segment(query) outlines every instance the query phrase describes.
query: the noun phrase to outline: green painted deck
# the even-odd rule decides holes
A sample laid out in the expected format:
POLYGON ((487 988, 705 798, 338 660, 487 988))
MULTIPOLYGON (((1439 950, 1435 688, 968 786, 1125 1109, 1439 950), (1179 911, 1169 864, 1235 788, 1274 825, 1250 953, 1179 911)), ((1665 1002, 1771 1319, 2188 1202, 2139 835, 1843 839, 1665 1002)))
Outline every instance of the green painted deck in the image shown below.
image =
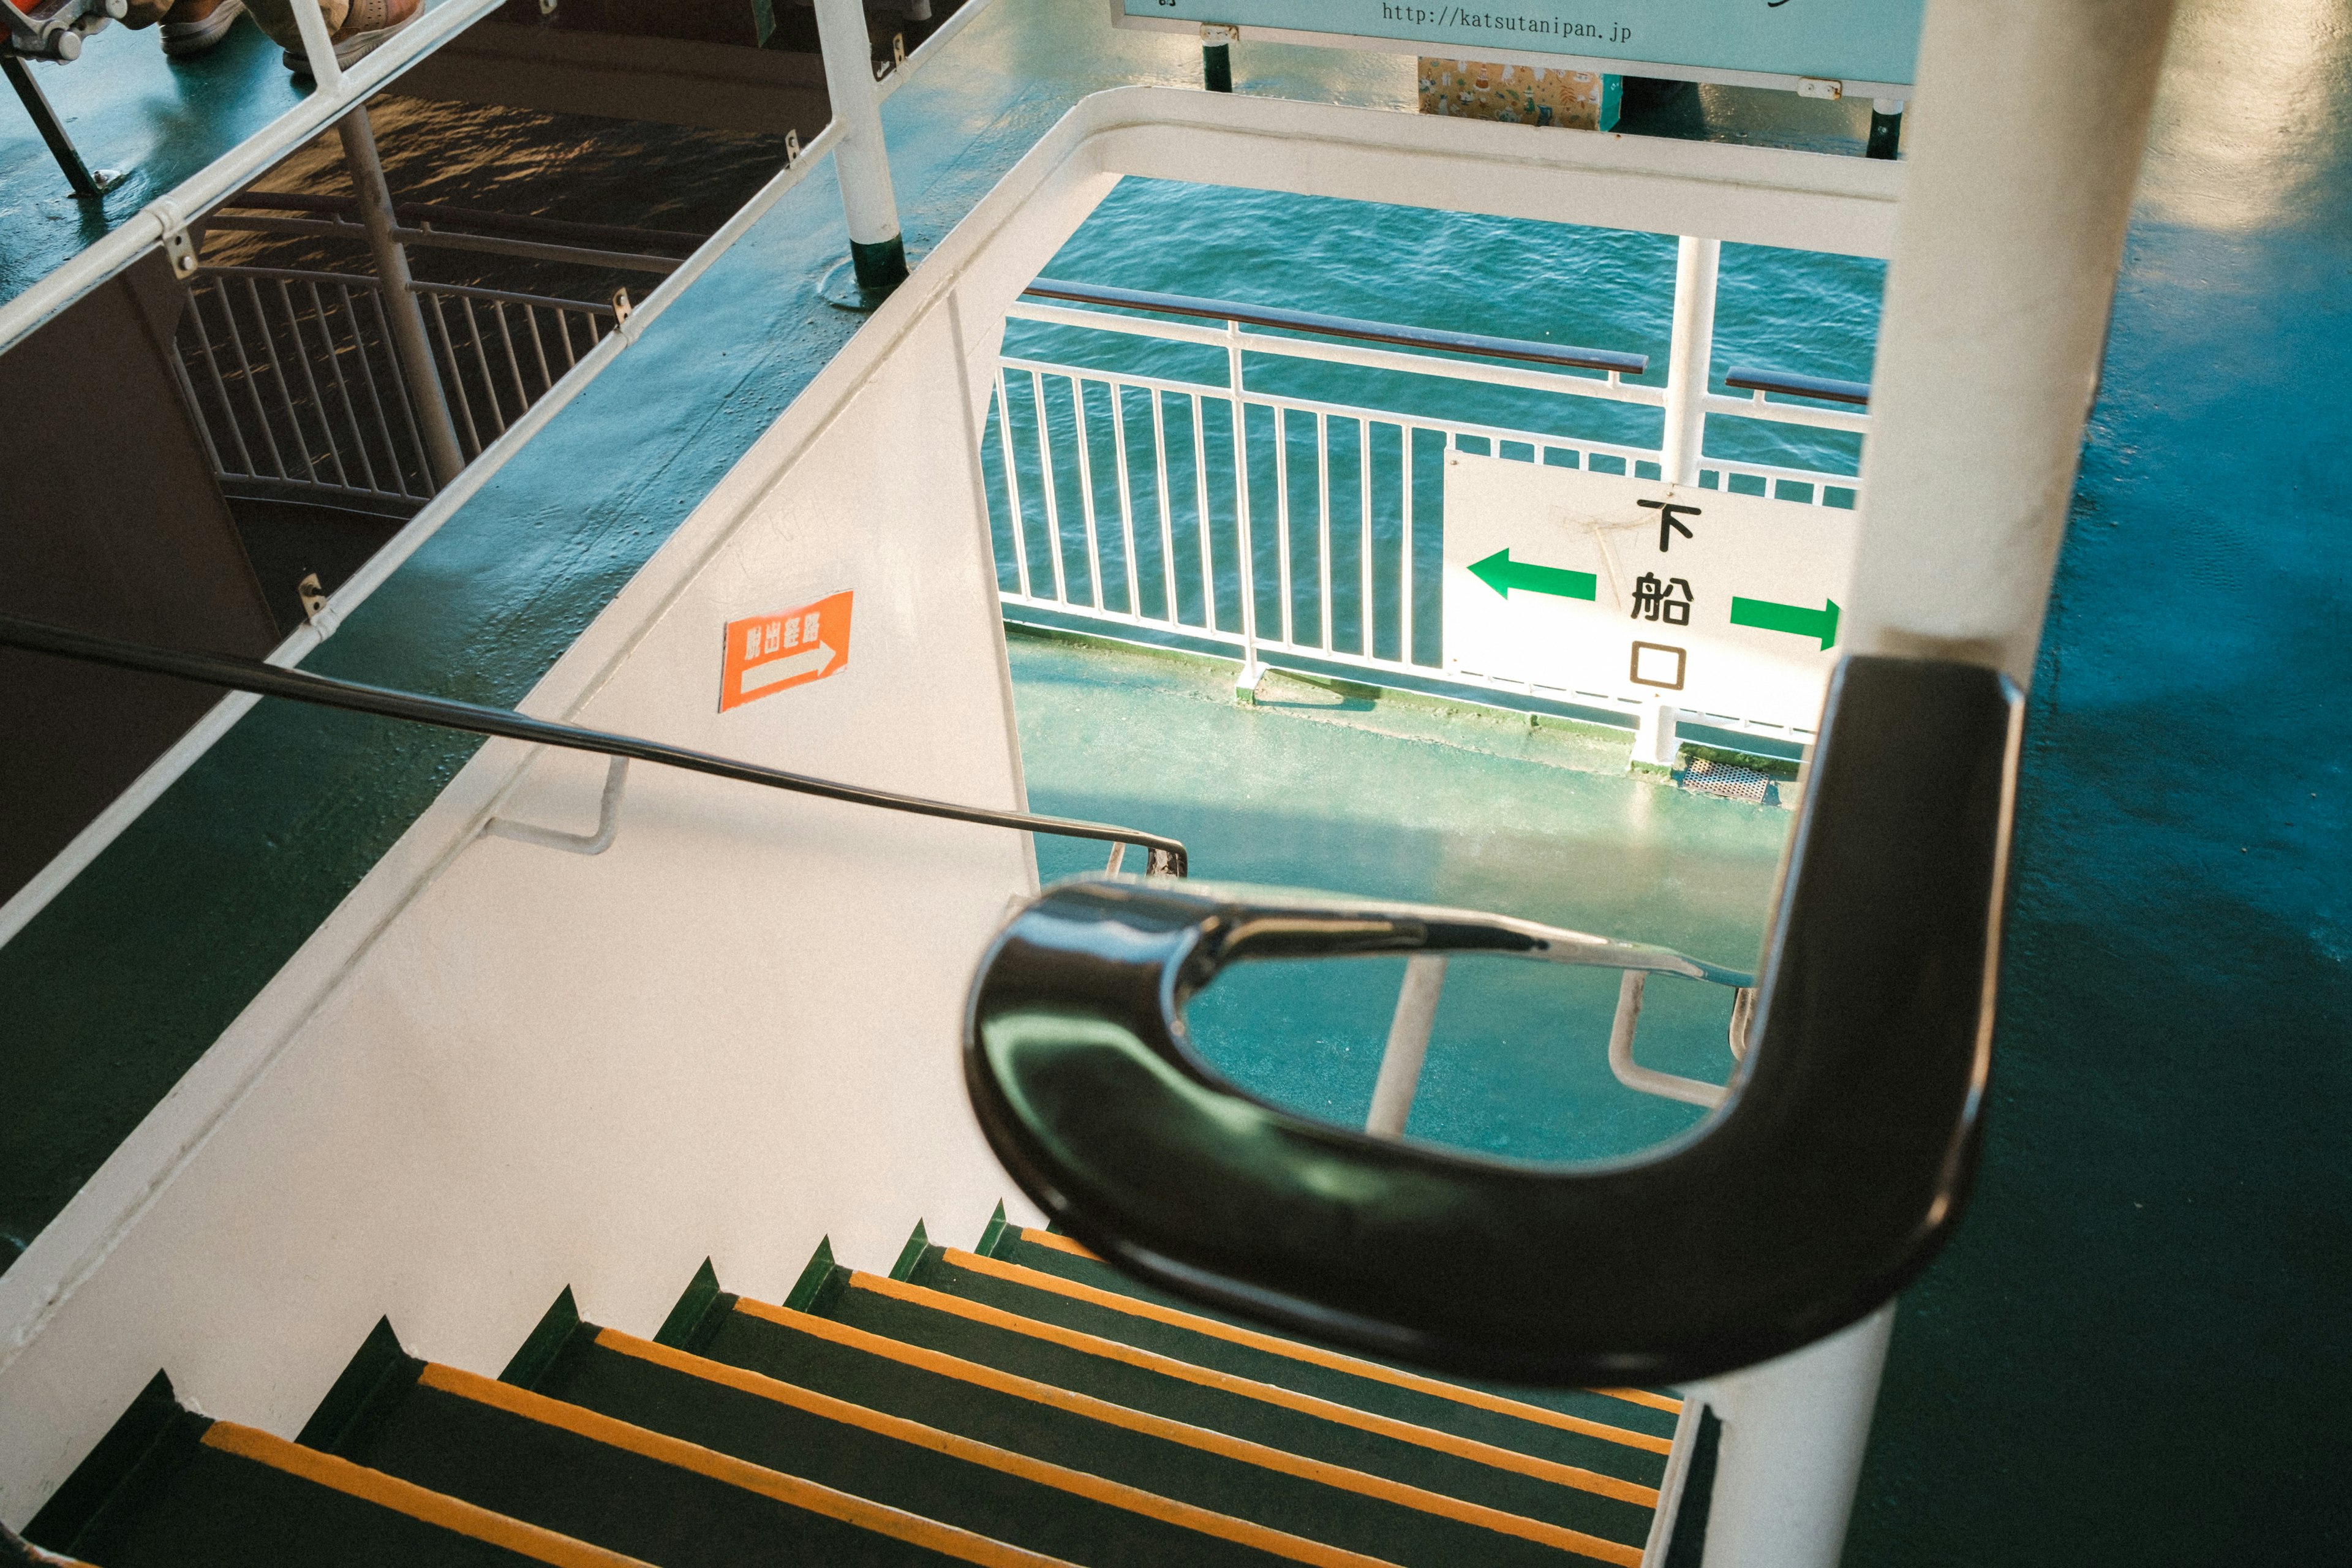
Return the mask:
MULTIPOLYGON (((1016 631, 1010 646, 1028 789, 1034 809, 1144 826, 1184 839, 1196 878, 1293 886, 1498 911, 1609 936, 1660 943, 1737 970, 1754 969, 1790 812, 1705 796, 1627 776, 1627 734, 1432 699, 1271 676, 1255 708, 1233 701, 1231 664, 1016 631)), ((1451 969, 1410 1131, 1415 1136, 1529 1159, 1580 1159, 1631 1153, 1696 1126, 1701 1109, 1622 1089, 1605 1065, 1618 975, 1494 958, 1457 960, 1451 969)), ((1244 964, 1192 1002, 1188 1017, 1197 1047, 1236 1083, 1308 1114, 1361 1126, 1403 969, 1402 960, 1244 964)), ((1664 978, 1647 990, 1636 1055, 1645 1066, 1717 1082, 1729 1077, 1727 990, 1664 978)), ((1092 845, 1040 838, 1040 873, 1047 879, 1100 868, 1092 845)))

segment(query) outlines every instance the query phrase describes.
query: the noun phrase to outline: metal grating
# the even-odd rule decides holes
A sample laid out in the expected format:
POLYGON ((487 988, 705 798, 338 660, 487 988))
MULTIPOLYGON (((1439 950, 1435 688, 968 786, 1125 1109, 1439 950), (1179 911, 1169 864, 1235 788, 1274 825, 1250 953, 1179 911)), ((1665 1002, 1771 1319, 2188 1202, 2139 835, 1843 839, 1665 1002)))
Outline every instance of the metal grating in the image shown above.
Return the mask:
POLYGON ((1757 805, 1766 805, 1774 781, 1770 775, 1754 769, 1700 758, 1693 760, 1680 778, 1681 786, 1694 792, 1757 805))

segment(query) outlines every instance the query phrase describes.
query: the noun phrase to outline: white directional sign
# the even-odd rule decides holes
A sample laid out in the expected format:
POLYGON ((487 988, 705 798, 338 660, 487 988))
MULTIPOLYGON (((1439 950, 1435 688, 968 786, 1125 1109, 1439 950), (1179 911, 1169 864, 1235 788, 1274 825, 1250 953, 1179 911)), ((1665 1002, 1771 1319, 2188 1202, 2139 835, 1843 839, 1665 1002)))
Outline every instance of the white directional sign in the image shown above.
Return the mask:
POLYGON ((1448 454, 1444 489, 1444 658, 1448 673, 1499 681, 1570 703, 1662 700, 1691 721, 1715 720, 1811 737, 1832 665, 1857 541, 1856 514, 1850 510, 1454 452, 1448 454))
POLYGON ((1398 0, 1110 0, 1116 19, 1128 26, 1197 28, 1202 23, 1238 26, 1244 37, 1500 61, 1582 62, 1586 68, 1630 74, 1790 88, 1808 82, 1857 96, 1900 97, 1915 75, 1926 0, 1507 0, 1503 5, 1402 3, 1398 0))

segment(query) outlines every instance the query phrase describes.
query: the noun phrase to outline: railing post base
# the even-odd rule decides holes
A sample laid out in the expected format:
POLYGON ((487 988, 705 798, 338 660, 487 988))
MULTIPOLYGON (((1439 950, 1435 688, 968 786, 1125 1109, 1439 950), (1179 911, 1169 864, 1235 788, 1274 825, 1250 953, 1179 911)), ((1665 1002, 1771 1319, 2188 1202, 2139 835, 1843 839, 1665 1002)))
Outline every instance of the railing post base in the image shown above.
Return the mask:
POLYGON ((1239 705, 1255 706, 1258 700, 1260 689, 1270 671, 1270 668, 1254 661, 1243 664, 1236 672, 1234 683, 1234 700, 1239 705))
POLYGON ((1233 90, 1231 47, 1240 29, 1232 25, 1202 24, 1202 30, 1203 73, 1203 84, 1207 91, 1230 94, 1233 90))
POLYGON ((1678 757, 1677 708, 1654 698, 1643 707, 1629 760, 1629 772, 1669 776, 1678 757))
POLYGON ((895 234, 885 240, 869 243, 852 240, 851 248, 855 278, 860 290, 870 295, 887 295, 908 276, 903 236, 895 234))
POLYGON ((1898 155, 1906 102, 1902 100, 1874 100, 1864 155, 1871 159, 1895 160, 1898 155))

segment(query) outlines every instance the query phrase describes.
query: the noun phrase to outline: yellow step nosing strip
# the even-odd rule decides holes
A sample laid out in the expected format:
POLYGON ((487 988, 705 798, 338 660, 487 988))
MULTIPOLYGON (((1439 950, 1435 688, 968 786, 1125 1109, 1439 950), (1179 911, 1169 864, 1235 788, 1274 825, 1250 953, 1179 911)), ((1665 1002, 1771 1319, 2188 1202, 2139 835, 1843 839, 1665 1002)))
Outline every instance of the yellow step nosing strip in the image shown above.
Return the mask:
POLYGON ((1672 1396, 1656 1394, 1648 1390, 1626 1387, 1594 1387, 1587 1392, 1654 1408, 1671 1414, 1680 1415, 1685 1402, 1672 1396))
MULTIPOLYGON (((1507 1415, 1659 1453, 1670 1452, 1671 1440, 1622 1428, 1315 1347, 1070 1280, 1055 1275, 947 1247, 945 1258, 958 1267, 1284 1357, 1507 1415)), ((1597 1393, 1679 1413, 1681 1403, 1641 1391, 1591 1390, 1597 1393)))
POLYGON ((1639 1483, 1471 1439, 1212 1368, 1203 1367, 1157 1352, 904 1282, 852 1273, 853 1286, 1096 1356, 1483 1465, 1655 1510, 1658 1491, 1639 1483))
POLYGON ((1633 1568, 1639 1564, 1640 1549, 1457 1499, 1106 1401, 822 1318, 740 1297, 734 1310, 817 1337, 1108 1425, 1280 1473, 1633 1568))
POLYGON ((321 1451, 305 1447, 261 1430, 227 1422, 215 1422, 201 1439, 205 1445, 420 1521, 560 1568, 648 1568, 640 1561, 410 1483, 321 1451))
POLYGON ((1381 1560, 1353 1552, 898 1416, 879 1412, 735 1366, 680 1352, 611 1330, 602 1330, 595 1342, 605 1349, 955 1458, 1287 1559, 1335 1568, 1392 1568, 1381 1560))
POLYGON ((772 1470, 701 1446, 644 1428, 562 1401, 440 1363, 428 1363, 419 1380, 423 1385, 719 1481, 793 1507, 987 1568, 1076 1568, 1066 1562, 799 1478, 772 1470))
POLYGON ((1052 1232, 1019 1227, 1017 1233, 1019 1239, 1026 1243, 1061 1251, 1087 1260, 1099 1262, 1104 1261, 1099 1256, 1071 1238, 1052 1232))

